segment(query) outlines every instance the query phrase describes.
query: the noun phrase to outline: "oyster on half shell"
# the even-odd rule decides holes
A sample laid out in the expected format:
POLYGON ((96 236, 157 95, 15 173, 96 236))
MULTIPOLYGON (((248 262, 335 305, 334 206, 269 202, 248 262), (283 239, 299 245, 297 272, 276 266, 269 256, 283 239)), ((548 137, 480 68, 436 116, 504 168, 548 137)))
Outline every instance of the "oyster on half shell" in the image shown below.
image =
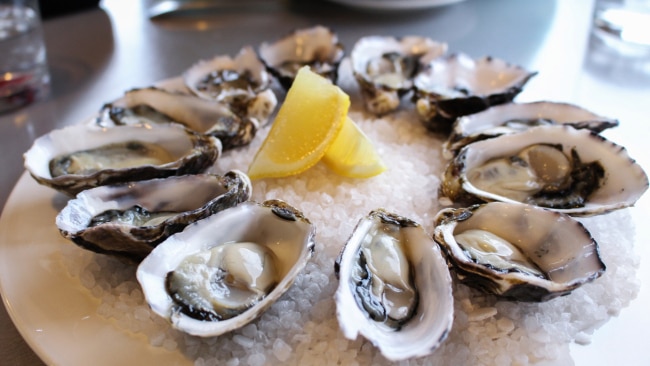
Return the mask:
POLYGON ((425 37, 415 36, 408 36, 398 39, 393 37, 379 36, 369 36, 359 39, 355 44, 350 55, 354 77, 359 85, 366 109, 370 112, 379 115, 386 114, 398 108, 401 98, 412 89, 414 76, 419 72, 421 68, 432 60, 444 54, 447 49, 447 44, 439 43, 425 37))
POLYGON ((83 190, 98 186, 179 175, 200 173, 211 167, 221 153, 222 143, 216 138, 200 135, 175 124, 151 126, 136 125, 105 128, 92 124, 70 126, 53 131, 36 139, 31 147, 24 155, 24 165, 37 182, 73 196, 83 190))
POLYGON ((135 262, 139 262, 150 253, 153 248, 172 234, 180 231, 191 223, 250 199, 252 191, 251 182, 245 174, 238 171, 231 171, 221 175, 205 174, 187 175, 98 187, 81 192, 74 199, 70 200, 56 217, 56 224, 61 234, 83 248, 97 252, 115 256, 135 262))
POLYGON ((260 60, 252 47, 248 46, 241 49, 235 58, 225 55, 217 56, 211 59, 198 62, 184 72, 183 77, 185 84, 195 95, 208 100, 215 101, 228 105, 233 112, 239 116, 255 119, 260 126, 267 123, 277 104, 277 99, 271 87, 272 80, 264 65, 260 60))
POLYGON ((533 127, 523 132, 504 135, 472 143, 464 147, 454 159, 450 161, 445 171, 440 189, 440 196, 443 201, 448 199, 455 202, 472 203, 495 201, 526 203, 544 207, 576 216, 588 216, 632 206, 648 188, 648 177, 641 167, 629 157, 625 149, 588 130, 578 130, 568 126, 557 125, 533 127))
POLYGON ((440 245, 457 278, 465 284, 512 300, 540 302, 566 295, 578 287, 599 277, 604 273, 605 267, 599 255, 597 244, 583 225, 576 220, 564 214, 533 206, 500 202, 493 202, 464 208, 450 208, 441 210, 434 220, 435 227, 433 237, 440 245))
POLYGON ((449 159, 456 155, 461 148, 469 143, 505 134, 520 132, 532 127, 545 125, 564 124, 580 129, 584 128, 594 132, 599 133, 606 129, 618 126, 618 120, 598 115, 581 107, 571 104, 558 102, 540 101, 527 103, 507 103, 491 107, 484 111, 459 118, 455 121, 450 135, 443 145, 443 154, 449 159))
POLYGON ((522 90, 524 86, 536 73, 494 57, 483 57, 476 60, 462 53, 456 53, 434 59, 419 73, 415 77, 413 82, 415 91, 413 98, 416 104, 416 109, 426 127, 431 131, 448 133, 452 124, 458 117, 482 111, 492 106, 512 101, 522 90))
POLYGON ((314 26, 314 27, 298 29, 274 42, 265 42, 260 45, 258 50, 260 58, 267 68, 279 81, 282 86, 288 90, 300 68, 306 65, 310 66, 311 70, 335 83, 338 76, 338 67, 344 56, 344 49, 335 32, 325 26, 314 26))
POLYGON ((339 280, 339 285, 335 295, 338 322, 346 338, 354 340, 359 333, 372 342, 386 358, 394 361, 431 354, 446 338, 453 322, 453 302, 451 278, 447 266, 438 246, 420 225, 406 218, 381 210, 376 210, 360 220, 339 256, 335 267, 339 280))
POLYGON ((193 335, 205 337, 219 335, 241 327, 259 316, 288 290, 313 253, 315 228, 298 210, 279 200, 270 200, 261 204, 249 201, 219 212, 186 227, 183 231, 172 236, 157 246, 139 265, 136 275, 148 303, 154 312, 170 321, 174 328, 193 335))
POLYGON ((224 149, 229 149, 249 144, 254 137, 259 125, 258 121, 247 116, 239 116, 225 104, 200 98, 194 95, 171 91, 156 87, 133 89, 126 92, 123 97, 111 103, 105 105, 96 121, 98 125, 105 127, 144 124, 161 124, 178 123, 195 132, 216 137, 220 140, 224 149))

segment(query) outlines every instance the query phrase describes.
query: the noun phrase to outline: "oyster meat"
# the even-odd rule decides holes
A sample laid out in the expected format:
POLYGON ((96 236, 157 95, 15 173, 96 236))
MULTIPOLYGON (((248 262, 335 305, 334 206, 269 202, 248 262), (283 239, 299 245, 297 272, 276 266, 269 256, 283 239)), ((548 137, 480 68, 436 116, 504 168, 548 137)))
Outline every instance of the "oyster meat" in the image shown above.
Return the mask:
POLYGON ((344 49, 335 32, 325 26, 314 26, 314 27, 299 29, 274 42, 264 42, 259 47, 259 57, 273 75, 277 77, 280 83, 285 89, 289 89, 299 69, 306 65, 310 66, 311 70, 335 83, 338 76, 338 67, 344 56, 344 49))
POLYGON ((170 91, 156 87, 131 89, 120 99, 105 105, 96 121, 98 125, 105 127, 140 124, 159 124, 178 123, 193 131, 219 138, 224 149, 229 149, 249 144, 253 138, 259 126, 257 120, 235 114, 227 105, 213 101, 203 99, 193 95, 170 91))
POLYGON ((416 104, 416 109, 426 127, 431 131, 449 133, 452 124, 458 117, 483 111, 489 107, 512 101, 522 90, 524 86, 536 73, 528 71, 521 67, 510 64, 503 60, 492 57, 485 57, 474 60, 467 55, 459 53, 434 59, 419 73, 415 77, 413 82, 415 91, 414 100, 416 104))
POLYGON ((160 244, 140 263, 136 274, 147 301, 153 311, 170 321, 173 327, 190 334, 205 337, 219 335, 241 327, 256 318, 288 290, 313 253, 315 230, 309 221, 298 210, 279 200, 270 200, 261 204, 249 201, 219 212, 186 227, 183 231, 172 236, 160 244))
POLYGON ((172 234, 180 231, 191 223, 250 199, 252 189, 250 181, 244 173, 237 171, 231 171, 223 175, 203 174, 177 176, 94 188, 79 193, 75 199, 70 200, 56 217, 56 224, 61 234, 81 247, 97 252, 115 256, 135 262, 139 262, 150 253, 153 248, 172 234))
POLYGON ((584 128, 599 133, 606 129, 618 126, 618 120, 598 115, 581 107, 572 104, 557 102, 540 101, 527 103, 508 103, 495 106, 481 112, 459 118, 455 121, 450 135, 443 145, 443 154, 449 159, 456 155, 461 148, 469 143, 505 134, 520 132, 535 126, 559 124, 566 124, 579 129, 584 128))
POLYGON ((441 247, 450 265, 458 279, 469 286, 513 300, 538 302, 569 294, 573 290, 601 276, 606 268, 599 255, 597 244, 582 224, 565 214, 533 206, 500 202, 493 202, 464 208, 449 208, 441 210, 434 220, 434 239, 441 247))
POLYGON ((205 99, 219 102, 228 105, 236 115, 256 120, 261 125, 266 124, 277 104, 277 99, 271 87, 272 80, 264 65, 259 59, 252 47, 248 46, 241 49, 235 58, 228 56, 217 56, 212 59, 196 63, 183 74, 185 85, 196 95, 205 99))
POLYGON ((203 136, 188 130, 179 125, 160 125, 148 127, 140 125, 105 128, 93 124, 89 124, 71 126, 56 130, 36 139, 31 147, 24 155, 25 167, 36 181, 72 196, 83 190, 98 186, 179 175, 200 173, 211 167, 221 153, 221 142, 211 136, 203 136))
POLYGON ((527 203, 548 208, 577 216, 585 216, 603 213, 633 205, 648 188, 648 178, 642 168, 629 157, 625 149, 588 130, 578 130, 568 126, 557 125, 535 127, 522 132, 500 136, 466 145, 447 166, 440 189, 441 199, 469 203, 497 201, 527 203))
POLYGON ((359 333, 372 342, 386 358, 394 361, 427 355, 433 352, 446 338, 453 322, 453 303, 451 279, 447 266, 439 248, 420 225, 406 218, 381 210, 376 210, 360 220, 337 260, 335 269, 339 279, 339 285, 335 295, 338 322, 346 338, 354 340, 359 333))
POLYGON ((428 38, 417 36, 408 36, 398 39, 393 37, 373 36, 360 38, 355 44, 350 55, 354 77, 359 85, 366 110, 378 115, 386 114, 398 108, 401 98, 412 89, 414 77, 426 63, 446 53, 447 44, 436 42, 428 38))

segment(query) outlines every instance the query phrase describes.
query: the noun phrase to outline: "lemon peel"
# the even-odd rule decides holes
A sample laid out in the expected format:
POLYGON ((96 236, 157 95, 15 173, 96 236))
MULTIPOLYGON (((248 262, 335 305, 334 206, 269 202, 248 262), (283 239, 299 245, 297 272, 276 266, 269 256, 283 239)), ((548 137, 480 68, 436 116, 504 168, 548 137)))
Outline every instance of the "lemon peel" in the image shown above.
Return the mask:
POLYGON ((359 178, 366 178, 382 173, 386 168, 370 140, 347 114, 350 106, 350 97, 327 79, 311 71, 307 65, 299 70, 266 138, 257 152, 248 170, 249 179, 279 178, 298 174, 310 168, 322 160, 333 172, 346 177, 359 178))

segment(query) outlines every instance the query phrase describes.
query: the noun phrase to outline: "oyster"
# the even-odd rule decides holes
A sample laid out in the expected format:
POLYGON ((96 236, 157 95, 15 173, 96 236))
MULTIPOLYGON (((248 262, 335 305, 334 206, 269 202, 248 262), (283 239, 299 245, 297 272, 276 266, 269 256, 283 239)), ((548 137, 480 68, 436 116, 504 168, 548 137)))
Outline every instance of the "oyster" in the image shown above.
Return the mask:
POLYGON ((238 328, 253 320, 288 290, 313 253, 315 230, 309 221, 296 209, 281 201, 270 200, 260 204, 249 201, 222 211, 190 225, 157 246, 140 264, 136 274, 147 301, 153 311, 170 321, 173 327, 190 334, 204 337, 219 335, 238 328))
POLYGON ((103 107, 101 114, 96 123, 104 127, 140 124, 166 124, 176 122, 193 131, 219 138, 224 149, 230 149, 248 144, 253 138, 258 128, 258 120, 237 116, 227 105, 199 98, 193 95, 168 91, 164 89, 155 87, 131 89, 120 99, 103 107))
POLYGON ((594 280, 604 273, 605 267, 599 255, 597 244, 581 223, 564 214, 533 206, 500 202, 494 202, 459 209, 450 208, 441 210, 434 219, 434 239, 442 248, 450 265, 461 282, 484 291, 517 301, 546 301, 569 293, 583 284, 594 280))
POLYGON ((430 130, 436 132, 449 132, 451 125, 458 117, 479 112, 492 106, 512 101, 516 95, 520 93, 525 85, 536 73, 528 71, 521 67, 512 65, 501 59, 490 57, 485 57, 475 60, 464 54, 459 53, 434 59, 419 73, 415 77, 413 82, 415 91, 414 100, 416 104, 416 109, 426 127, 430 130))
POLYGON ((186 175, 99 187, 87 190, 78 194, 75 199, 70 200, 56 218, 56 224, 61 234, 81 247, 100 253, 108 254, 139 263, 153 248, 172 234, 180 231, 191 223, 250 199, 252 189, 250 181, 244 173, 237 171, 230 171, 221 176, 209 174, 186 175))
POLYGON ((280 83, 285 89, 289 89, 298 70, 303 66, 308 65, 315 72, 335 83, 338 76, 338 66, 344 57, 344 49, 337 36, 333 31, 323 26, 316 26, 309 28, 299 29, 272 43, 264 42, 259 47, 259 57, 273 75, 277 77, 280 83))
POLYGON ((440 189, 441 199, 469 203, 492 201, 518 202, 537 205, 577 216, 585 216, 603 213, 633 205, 648 188, 648 177, 640 166, 629 157, 625 149, 588 130, 578 130, 569 126, 557 125, 535 127, 519 133, 504 135, 470 144, 464 147, 460 152, 447 166, 440 189))
POLYGON ((360 88, 366 110, 378 115, 386 114, 394 110, 399 106, 401 98, 412 89, 414 76, 419 72, 423 65, 444 54, 447 48, 446 44, 436 42, 428 38, 416 36, 408 36, 398 39, 393 37, 369 36, 358 39, 351 52, 350 57, 354 76, 360 88))
POLYGON ((422 356, 432 353, 446 338, 453 322, 453 303, 451 279, 446 263, 438 247, 420 225, 406 218, 381 210, 376 210, 360 220, 337 260, 335 269, 339 279, 339 285, 335 295, 338 322, 346 338, 354 340, 360 333, 378 347, 384 356, 393 361, 422 356))
POLYGON ((534 126, 561 124, 566 124, 579 129, 584 128, 599 133, 608 128, 617 127, 618 120, 601 116, 573 104, 554 102, 541 101, 528 103, 508 103, 492 107, 484 111, 467 116, 460 117, 455 121, 450 135, 443 145, 443 154, 449 159, 456 155, 462 147, 472 142, 506 134, 519 132, 534 126))
POLYGON ((179 175, 200 173, 211 167, 221 153, 221 142, 213 137, 199 135, 186 129, 179 125, 137 126, 124 126, 113 128, 104 128, 92 125, 75 125, 52 131, 36 139, 31 147, 24 155, 24 165, 37 182, 73 196, 83 190, 98 186, 179 175))
POLYGON ((183 74, 185 85, 196 95, 205 99, 219 102, 228 105, 237 116, 254 119, 261 125, 266 124, 277 103, 277 99, 274 92, 270 88, 272 80, 264 65, 258 58, 252 47, 248 46, 241 49, 235 58, 228 56, 218 56, 210 60, 197 62, 183 74))

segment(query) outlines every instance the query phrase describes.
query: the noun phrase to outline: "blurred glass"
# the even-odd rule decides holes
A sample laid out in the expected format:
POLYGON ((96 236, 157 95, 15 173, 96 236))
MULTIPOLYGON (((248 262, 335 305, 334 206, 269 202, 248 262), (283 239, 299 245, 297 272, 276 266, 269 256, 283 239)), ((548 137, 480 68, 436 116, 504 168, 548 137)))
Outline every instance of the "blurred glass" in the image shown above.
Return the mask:
POLYGON ((12 110, 43 98, 49 94, 49 83, 50 79, 47 66, 45 45, 43 39, 41 19, 37 0, 0 0, 0 113, 12 110))
POLYGON ((593 30, 595 35, 607 42, 613 47, 618 48, 620 52, 632 55, 646 56, 650 55, 650 0, 597 0, 595 4, 593 30))

